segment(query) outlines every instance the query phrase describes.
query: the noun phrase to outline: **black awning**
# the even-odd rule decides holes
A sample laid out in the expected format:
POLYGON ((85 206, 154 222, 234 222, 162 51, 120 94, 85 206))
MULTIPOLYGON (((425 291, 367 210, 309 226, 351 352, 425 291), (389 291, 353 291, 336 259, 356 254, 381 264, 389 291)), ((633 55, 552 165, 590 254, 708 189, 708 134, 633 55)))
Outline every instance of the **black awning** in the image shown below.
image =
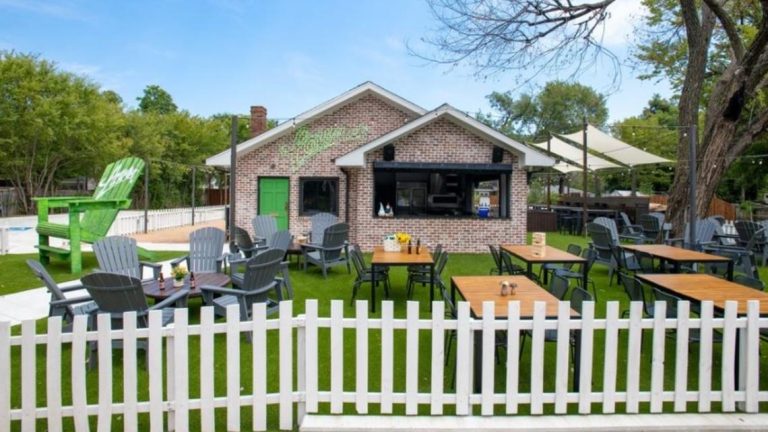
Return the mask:
POLYGON ((373 164, 374 169, 383 170, 401 170, 424 171, 446 171, 487 172, 506 173, 511 172, 513 168, 513 164, 502 164, 498 163, 484 164, 462 163, 425 163, 403 162, 374 161, 373 164))

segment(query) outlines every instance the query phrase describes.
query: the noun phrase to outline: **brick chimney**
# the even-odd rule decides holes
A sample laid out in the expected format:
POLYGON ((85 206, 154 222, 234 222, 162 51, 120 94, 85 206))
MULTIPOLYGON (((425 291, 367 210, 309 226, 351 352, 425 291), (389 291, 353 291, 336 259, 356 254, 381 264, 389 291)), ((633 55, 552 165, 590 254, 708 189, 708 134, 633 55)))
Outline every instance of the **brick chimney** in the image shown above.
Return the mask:
POLYGON ((262 106, 251 106, 250 111, 250 125, 251 137, 254 137, 266 131, 267 127, 267 109, 262 106))

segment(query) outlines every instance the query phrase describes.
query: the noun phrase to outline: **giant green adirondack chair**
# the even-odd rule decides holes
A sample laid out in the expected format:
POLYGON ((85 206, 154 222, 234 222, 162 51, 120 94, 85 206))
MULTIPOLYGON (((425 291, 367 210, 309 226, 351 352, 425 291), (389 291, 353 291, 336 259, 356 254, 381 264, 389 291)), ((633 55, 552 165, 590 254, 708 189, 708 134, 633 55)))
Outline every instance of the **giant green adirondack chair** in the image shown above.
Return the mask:
MULTIPOLYGON (((129 207, 131 201, 130 196, 137 180, 144 170, 144 160, 134 157, 129 157, 114 162, 107 166, 92 197, 37 197, 32 199, 37 203, 38 211, 37 231, 39 235, 39 261, 47 265, 51 255, 70 260, 72 273, 80 273, 82 268, 81 243, 91 243, 106 236, 119 211, 129 207), (48 221, 50 208, 68 208, 69 225, 55 224, 48 221), (49 237, 68 239, 70 246, 69 250, 50 246, 49 237)), ((139 251, 143 255, 147 255, 146 251, 139 251)))

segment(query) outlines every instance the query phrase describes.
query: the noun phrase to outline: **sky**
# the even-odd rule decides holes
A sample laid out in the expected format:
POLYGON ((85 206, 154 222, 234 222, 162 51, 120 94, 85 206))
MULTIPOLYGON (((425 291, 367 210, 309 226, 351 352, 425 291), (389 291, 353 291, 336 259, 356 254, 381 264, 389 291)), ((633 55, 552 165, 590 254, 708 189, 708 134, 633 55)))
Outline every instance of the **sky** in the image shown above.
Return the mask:
MULTIPOLYGON (((88 77, 104 89, 118 92, 129 108, 137 105, 136 99, 147 85, 158 85, 170 93, 179 107, 201 117, 221 113, 247 114, 251 105, 265 105, 269 118, 288 119, 369 80, 429 110, 446 103, 470 113, 491 111, 486 96, 494 91, 536 92, 537 87, 519 87, 521 76, 512 73, 498 74, 484 81, 472 76, 469 70, 451 70, 443 66, 428 63, 408 53, 407 44, 417 46, 438 27, 424 0, 342 0, 274 1, 218 0, 49 0, 0 0, 0 49, 34 54, 56 63, 61 69, 88 77)), ((619 89, 612 87, 612 73, 598 65, 586 71, 579 81, 607 95, 610 122, 639 114, 654 93, 670 96, 668 84, 636 80, 632 71, 624 68, 619 89)), ((638 19, 639 0, 616 0, 604 30, 608 47, 621 58, 626 58, 632 35, 632 23, 638 19)), ((550 80, 569 78, 552 74, 535 78, 532 85, 541 85, 550 80)))

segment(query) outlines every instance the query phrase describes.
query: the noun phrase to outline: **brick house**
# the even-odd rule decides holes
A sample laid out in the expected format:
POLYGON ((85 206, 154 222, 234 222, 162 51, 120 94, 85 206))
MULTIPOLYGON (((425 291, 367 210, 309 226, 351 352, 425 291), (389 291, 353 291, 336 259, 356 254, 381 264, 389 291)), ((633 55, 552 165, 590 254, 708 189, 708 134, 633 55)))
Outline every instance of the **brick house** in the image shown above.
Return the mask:
MULTIPOLYGON (((397 231, 406 231, 430 246, 441 242, 449 251, 486 252, 488 244, 524 242, 526 230, 527 168, 553 165, 555 161, 541 152, 517 142, 448 105, 428 111, 370 82, 366 82, 266 132, 266 108, 251 107, 252 138, 237 145, 236 188, 236 224, 251 231, 251 219, 258 214, 276 214, 280 225, 296 235, 309 229, 309 216, 320 211, 335 213, 350 225, 350 241, 368 250, 381 243, 385 235, 397 231), (484 198, 491 205, 489 217, 478 217, 478 203, 484 198), (380 207, 388 203, 394 212, 392 217, 378 216, 380 207)), ((231 155, 228 150, 206 159, 208 165, 229 168, 231 155)))

